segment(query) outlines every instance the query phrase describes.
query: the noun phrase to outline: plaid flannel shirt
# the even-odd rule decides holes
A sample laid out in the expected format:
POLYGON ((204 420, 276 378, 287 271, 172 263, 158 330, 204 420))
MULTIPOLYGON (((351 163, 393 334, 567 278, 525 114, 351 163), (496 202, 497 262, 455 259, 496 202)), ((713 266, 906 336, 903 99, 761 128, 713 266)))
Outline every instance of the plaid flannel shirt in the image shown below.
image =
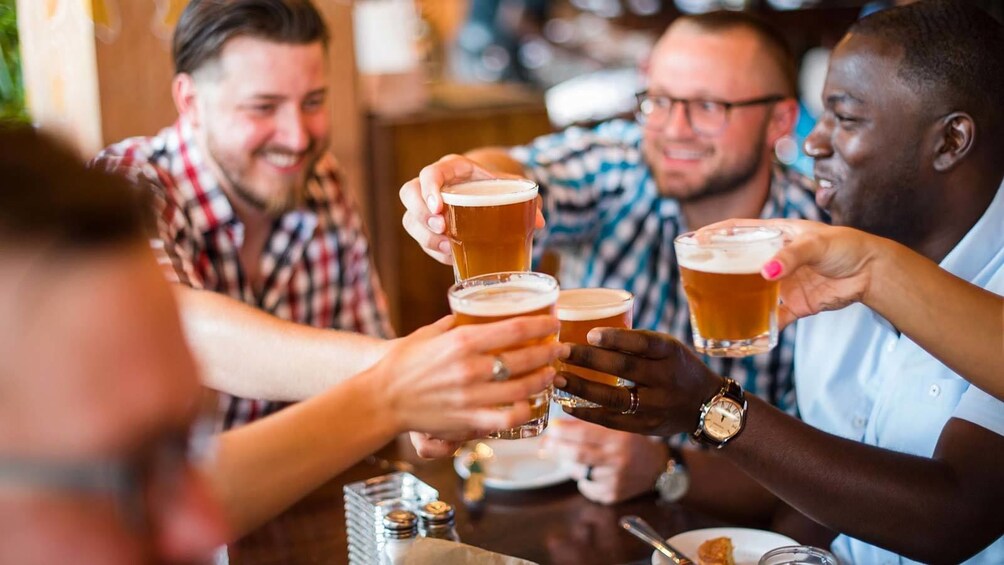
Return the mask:
MULTIPOLYGON (((193 139, 192 128, 182 119, 153 137, 130 138, 104 149, 94 161, 95 165, 120 174, 152 192, 157 224, 157 236, 150 241, 157 258, 170 282, 225 295, 285 320, 321 328, 336 328, 382 337, 392 336, 384 295, 369 257, 369 249, 360 217, 339 184, 337 166, 330 154, 320 159, 307 183, 305 205, 276 219, 261 257, 261 271, 266 278, 260 295, 255 294, 240 265, 239 252, 245 229, 193 139)), ((246 399, 224 394, 220 396, 222 429, 235 427, 277 411, 287 403, 258 399, 246 399)))
MULTIPOLYGON (((636 123, 616 119, 591 129, 574 128, 535 139, 531 144, 511 149, 511 156, 522 163, 528 176, 539 182, 547 224, 534 241, 536 257, 546 250, 556 251, 561 260, 560 277, 563 288, 588 287, 626 288, 635 294, 634 328, 662 331, 692 346, 692 331, 686 297, 682 286, 673 243, 674 237, 687 231, 678 200, 660 197, 654 180, 641 152, 642 130, 636 123)), ((708 366, 718 374, 732 378, 744 388, 789 413, 796 414, 793 376, 794 324, 780 333, 778 346, 768 353, 739 359, 703 357, 708 366)), ((776 164, 761 218, 789 218, 825 220, 827 215, 815 205, 809 178, 776 164)))

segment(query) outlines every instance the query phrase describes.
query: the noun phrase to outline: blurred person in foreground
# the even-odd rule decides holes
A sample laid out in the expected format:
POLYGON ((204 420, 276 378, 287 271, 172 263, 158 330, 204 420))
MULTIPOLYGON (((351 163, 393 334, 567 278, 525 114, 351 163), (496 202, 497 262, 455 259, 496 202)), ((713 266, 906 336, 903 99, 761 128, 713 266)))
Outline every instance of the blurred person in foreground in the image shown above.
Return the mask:
POLYGON ((742 226, 774 226, 785 232, 790 241, 762 270, 764 278, 780 281, 781 308, 779 314, 782 325, 823 312, 841 309, 858 302, 875 311, 901 332, 966 379, 998 398, 1004 400, 1004 380, 1000 371, 1004 364, 1004 297, 967 281, 938 266, 935 262, 894 241, 850 228, 796 220, 732 220, 708 226, 715 229, 742 226))
MULTIPOLYGON (((571 363, 620 375, 640 384, 635 391, 619 390, 559 375, 556 385, 609 407, 602 411, 574 410, 577 417, 627 431, 665 435, 686 431, 708 444, 805 516, 841 534, 830 547, 845 563, 1004 563, 1004 480, 1004 404, 960 377, 865 304, 799 319, 796 364, 798 407, 804 423, 782 413, 711 371, 681 343, 663 334, 603 329, 589 335, 593 347, 572 347, 571 363)), ((923 0, 881 12, 857 22, 834 50, 823 93, 825 113, 806 142, 806 151, 816 159, 817 201, 831 213, 834 222, 892 240, 911 249, 956 276, 996 294, 1004 292, 1004 111, 998 95, 1004 90, 1004 26, 963 0, 923 0)))
MULTIPOLYGON (((539 183, 545 223, 536 234, 535 252, 554 251, 560 258, 562 288, 608 287, 629 290, 635 295, 634 327, 666 332, 683 340, 693 334, 672 240, 681 233, 732 217, 819 219, 825 217, 813 200, 810 180, 774 161, 774 145, 791 133, 797 114, 795 66, 788 45, 774 29, 740 11, 677 18, 656 45, 647 68, 647 91, 639 95, 638 122, 615 120, 591 129, 574 127, 511 149, 489 148, 444 157, 401 188, 405 228, 430 256, 448 265, 453 260, 446 235, 440 188, 458 181, 511 175, 528 177, 539 183)), ((689 449, 672 455, 666 443, 573 421, 558 421, 546 435, 563 457, 580 463, 576 471, 580 491, 591 500, 612 504, 656 489, 657 480, 686 460, 692 479, 689 489, 659 490, 665 500, 681 500, 724 513, 732 521, 763 520, 775 498, 759 497, 767 506, 745 515, 734 515, 721 492, 727 484, 732 496, 757 498, 762 489, 719 457, 689 449)), ((706 358, 713 370, 738 380, 746 389, 784 411, 795 413, 792 374, 794 329, 781 333, 778 347, 768 354, 742 359, 706 358)), ((413 435, 420 452, 432 456, 453 450, 456 445, 413 435)))
MULTIPOLYGON (((397 341, 384 358, 368 370, 286 410, 218 436, 213 454, 200 462, 207 481, 198 480, 187 456, 187 431, 201 403, 196 363, 185 344, 174 298, 143 238, 136 191, 120 178, 85 168, 68 153, 30 129, 0 131, 0 176, 7 187, 0 192, 0 311, 5 321, 0 340, 0 520, 6 536, 0 550, 0 563, 110 563, 117 559, 88 556, 90 551, 117 551, 125 563, 152 561, 154 553, 182 559, 244 534, 406 430, 444 434, 508 428, 531 417, 525 398, 550 386, 557 343, 513 349, 517 344, 557 333, 558 322, 550 317, 519 318, 488 326, 453 328, 450 316, 397 341), (74 557, 57 558, 47 553, 69 550, 74 557), (496 373, 498 359, 513 378, 496 373), (222 514, 207 494, 222 503, 222 514)), ((212 435, 212 417, 199 430, 212 435)))
POLYGON ((96 565, 191 561, 205 557, 228 536, 220 509, 188 457, 189 432, 199 412, 200 388, 193 360, 186 349, 170 293, 143 242, 142 224, 134 196, 121 180, 87 170, 72 156, 29 130, 0 128, 0 310, 4 323, 0 332, 0 511, 0 563, 37 564, 71 563, 96 565))
POLYGON ((370 251, 360 217, 339 179, 339 167, 328 151, 331 134, 328 76, 328 31, 320 13, 309 0, 191 0, 184 9, 174 33, 172 50, 175 68, 172 92, 179 119, 153 137, 130 138, 104 149, 95 160, 95 165, 125 176, 154 196, 149 200, 158 224, 151 241, 159 263, 174 287, 186 334, 208 385, 224 393, 220 408, 221 428, 230 429, 280 410, 287 402, 305 399, 372 365, 387 350, 391 333, 384 297, 369 256, 370 251))

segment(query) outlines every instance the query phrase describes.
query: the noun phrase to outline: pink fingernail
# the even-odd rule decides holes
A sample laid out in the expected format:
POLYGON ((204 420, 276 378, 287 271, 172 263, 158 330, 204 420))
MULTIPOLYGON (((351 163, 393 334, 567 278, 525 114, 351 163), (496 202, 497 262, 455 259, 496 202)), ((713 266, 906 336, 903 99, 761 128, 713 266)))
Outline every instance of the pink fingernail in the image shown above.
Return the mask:
POLYGON ((433 196, 431 195, 427 197, 427 204, 430 211, 435 211, 437 207, 437 199, 433 196))
POLYGON ((776 278, 782 273, 783 267, 780 261, 772 260, 763 267, 762 272, 767 278, 772 280, 776 278))

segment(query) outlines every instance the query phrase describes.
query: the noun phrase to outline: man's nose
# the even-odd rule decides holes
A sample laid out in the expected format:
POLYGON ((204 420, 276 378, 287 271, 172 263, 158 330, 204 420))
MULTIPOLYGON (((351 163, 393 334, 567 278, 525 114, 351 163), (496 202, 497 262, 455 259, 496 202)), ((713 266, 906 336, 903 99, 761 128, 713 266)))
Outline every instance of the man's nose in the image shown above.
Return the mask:
POLYGON ((222 509, 210 490, 208 485, 200 473, 193 468, 187 468, 177 490, 170 499, 164 500, 160 503, 160 507, 152 509, 152 514, 157 518, 156 543, 161 557, 168 562, 190 562, 207 559, 215 549, 227 543, 230 538, 230 529, 226 523, 222 509))
POLYGON ((667 114, 662 125, 662 131, 667 137, 676 138, 689 138, 695 135, 688 113, 687 102, 683 101, 672 101, 670 107, 666 110, 667 114))
POLYGON ((826 117, 819 120, 806 138, 803 145, 803 149, 806 155, 815 159, 824 158, 832 154, 832 147, 830 141, 832 129, 826 117))
POLYGON ((305 151, 308 147, 310 143, 310 135, 306 121, 307 117, 302 111, 296 108, 290 108, 279 117, 276 130, 275 143, 289 150, 297 153, 305 151))

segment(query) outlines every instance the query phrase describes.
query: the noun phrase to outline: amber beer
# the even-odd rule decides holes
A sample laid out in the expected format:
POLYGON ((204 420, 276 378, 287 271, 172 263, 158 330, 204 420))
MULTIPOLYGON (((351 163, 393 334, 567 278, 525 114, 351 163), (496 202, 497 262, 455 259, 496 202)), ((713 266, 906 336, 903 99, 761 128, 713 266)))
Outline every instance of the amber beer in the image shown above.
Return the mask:
MULTIPOLYGON (((560 321, 559 339, 563 342, 578 344, 588 344, 586 336, 591 329, 598 327, 631 328, 633 315, 633 296, 629 291, 601 288, 560 290, 557 305, 557 315, 560 321)), ((571 372, 585 379, 613 386, 632 386, 630 382, 613 375, 590 369, 569 365, 559 362, 559 369, 571 372)), ((554 390, 555 401, 562 406, 575 407, 598 407, 599 405, 560 390, 554 390)))
MULTIPOLYGON (((544 274, 528 272, 503 272, 474 277, 455 284, 448 290, 448 299, 458 325, 491 323, 519 316, 554 315, 555 307, 559 292, 558 283, 554 278, 544 274)), ((538 436, 548 425, 548 408, 551 392, 549 388, 530 397, 531 419, 519 426, 490 433, 489 437, 503 439, 516 439, 538 436)), ((557 340, 557 335, 522 343, 519 348, 557 340)))
POLYGON ((683 285, 689 303, 695 348, 700 352, 713 356, 730 357, 741 357, 770 351, 777 343, 778 282, 765 280, 760 274, 761 267, 782 247, 782 234, 778 229, 763 227, 741 227, 702 233, 699 239, 691 233, 676 237, 675 247, 683 285))
POLYGON ((530 270, 533 231, 535 226, 537 185, 529 180, 494 179, 470 182, 444 187, 442 193, 447 236, 450 240, 454 259, 454 273, 457 281, 488 273, 530 270))

